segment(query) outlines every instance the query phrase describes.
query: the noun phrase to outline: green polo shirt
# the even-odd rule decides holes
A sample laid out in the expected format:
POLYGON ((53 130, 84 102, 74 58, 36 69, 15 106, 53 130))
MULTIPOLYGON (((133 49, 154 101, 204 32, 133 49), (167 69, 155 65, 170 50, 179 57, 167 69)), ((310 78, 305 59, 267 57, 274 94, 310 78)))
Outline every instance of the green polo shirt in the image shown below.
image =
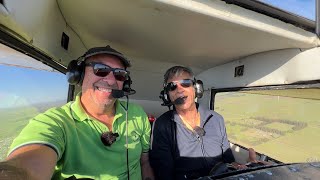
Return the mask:
MULTIPOLYGON (((70 102, 59 108, 52 108, 45 112, 34 117, 13 142, 11 146, 8 154, 22 146, 30 144, 44 144, 54 149, 58 155, 58 159, 52 179, 64 179, 74 175, 77 178, 106 179, 127 179, 126 152, 126 113, 124 108, 127 103, 119 100, 116 101, 116 112, 112 126, 113 132, 117 132, 119 135, 116 140, 110 147, 104 146, 100 139, 101 133, 109 130, 108 127, 93 118, 88 116, 84 110, 80 102, 79 94, 74 102, 70 102)), ((129 165, 130 179, 141 179, 140 155, 144 152, 148 152, 151 128, 146 114, 140 106, 129 103, 128 118, 128 135, 129 165)))

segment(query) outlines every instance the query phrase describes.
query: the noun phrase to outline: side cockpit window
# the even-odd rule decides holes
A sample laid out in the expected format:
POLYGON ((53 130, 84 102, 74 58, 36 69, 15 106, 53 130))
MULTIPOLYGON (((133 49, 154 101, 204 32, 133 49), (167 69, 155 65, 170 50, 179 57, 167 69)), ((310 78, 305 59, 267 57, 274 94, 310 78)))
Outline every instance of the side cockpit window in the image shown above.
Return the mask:
POLYGON ((253 148, 258 152, 266 155, 272 158, 285 163, 319 161, 320 157, 320 144, 318 140, 320 137, 320 123, 319 119, 320 115, 320 88, 304 88, 302 89, 264 90, 256 90, 232 92, 225 92, 217 93, 215 97, 215 110, 222 115, 225 119, 228 137, 231 142, 249 148, 253 148))
POLYGON ((51 107, 58 107, 67 102, 68 85, 64 74, 54 70, 54 69, 34 59, 19 52, 4 45, 0 44, 0 104, 0 124, 1 122, 0 131, 0 161, 5 159, 8 149, 12 141, 26 124, 27 124, 29 119, 51 107))

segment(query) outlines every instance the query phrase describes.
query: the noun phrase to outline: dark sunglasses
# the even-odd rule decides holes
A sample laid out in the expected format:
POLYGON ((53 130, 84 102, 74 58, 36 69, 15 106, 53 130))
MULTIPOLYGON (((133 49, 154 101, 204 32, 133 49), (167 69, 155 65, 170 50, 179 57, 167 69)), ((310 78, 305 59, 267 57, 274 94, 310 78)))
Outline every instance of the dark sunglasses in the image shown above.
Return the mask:
POLYGON ((165 89, 168 91, 174 91, 177 87, 178 82, 181 86, 186 88, 194 85, 194 81, 190 79, 184 79, 182 80, 176 81, 168 83, 165 85, 165 89))
POLYGON ((107 65, 100 63, 94 62, 93 62, 86 63, 86 66, 90 66, 93 67, 93 71, 96 76, 103 77, 107 76, 112 70, 114 76, 116 80, 120 81, 124 81, 128 79, 129 73, 129 72, 123 69, 117 68, 113 68, 107 65))

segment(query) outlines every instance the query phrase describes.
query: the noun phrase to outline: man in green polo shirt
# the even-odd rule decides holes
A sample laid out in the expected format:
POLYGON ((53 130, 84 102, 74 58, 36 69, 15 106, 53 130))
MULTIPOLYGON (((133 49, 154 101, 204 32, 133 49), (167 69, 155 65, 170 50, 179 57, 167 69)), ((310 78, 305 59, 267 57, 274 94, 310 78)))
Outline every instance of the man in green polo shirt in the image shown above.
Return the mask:
POLYGON ((78 179, 82 178, 95 179, 153 179, 153 174, 149 164, 148 154, 150 133, 151 129, 146 114, 140 106, 124 101, 116 100, 120 97, 131 93, 129 72, 125 69, 130 66, 130 62, 119 52, 108 46, 106 47, 99 47, 90 49, 76 61, 73 61, 69 64, 67 76, 70 84, 74 84, 81 85, 81 91, 76 97, 75 101, 70 102, 59 108, 53 108, 33 118, 20 134, 13 142, 9 151, 6 163, 23 171, 31 179, 78 179))

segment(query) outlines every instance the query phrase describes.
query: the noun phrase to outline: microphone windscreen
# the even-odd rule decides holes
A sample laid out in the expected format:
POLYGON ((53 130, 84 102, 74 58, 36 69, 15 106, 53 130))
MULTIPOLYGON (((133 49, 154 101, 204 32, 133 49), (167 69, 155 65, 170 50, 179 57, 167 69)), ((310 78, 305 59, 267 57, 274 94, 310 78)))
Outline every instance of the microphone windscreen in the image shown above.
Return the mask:
POLYGON ((176 99, 175 98, 174 103, 176 105, 180 105, 184 103, 184 98, 182 97, 180 97, 176 99))
POLYGON ((118 98, 123 98, 121 97, 125 96, 124 91, 120 90, 112 89, 111 95, 113 96, 111 97, 118 98))
POLYGON ((201 137, 205 136, 206 132, 205 132, 204 128, 198 127, 200 126, 196 126, 193 128, 196 133, 201 137))
POLYGON ((110 131, 108 132, 104 132, 102 133, 100 138, 101 138, 102 143, 106 146, 110 146, 115 142, 117 137, 119 137, 119 134, 117 133, 113 133, 110 131))

